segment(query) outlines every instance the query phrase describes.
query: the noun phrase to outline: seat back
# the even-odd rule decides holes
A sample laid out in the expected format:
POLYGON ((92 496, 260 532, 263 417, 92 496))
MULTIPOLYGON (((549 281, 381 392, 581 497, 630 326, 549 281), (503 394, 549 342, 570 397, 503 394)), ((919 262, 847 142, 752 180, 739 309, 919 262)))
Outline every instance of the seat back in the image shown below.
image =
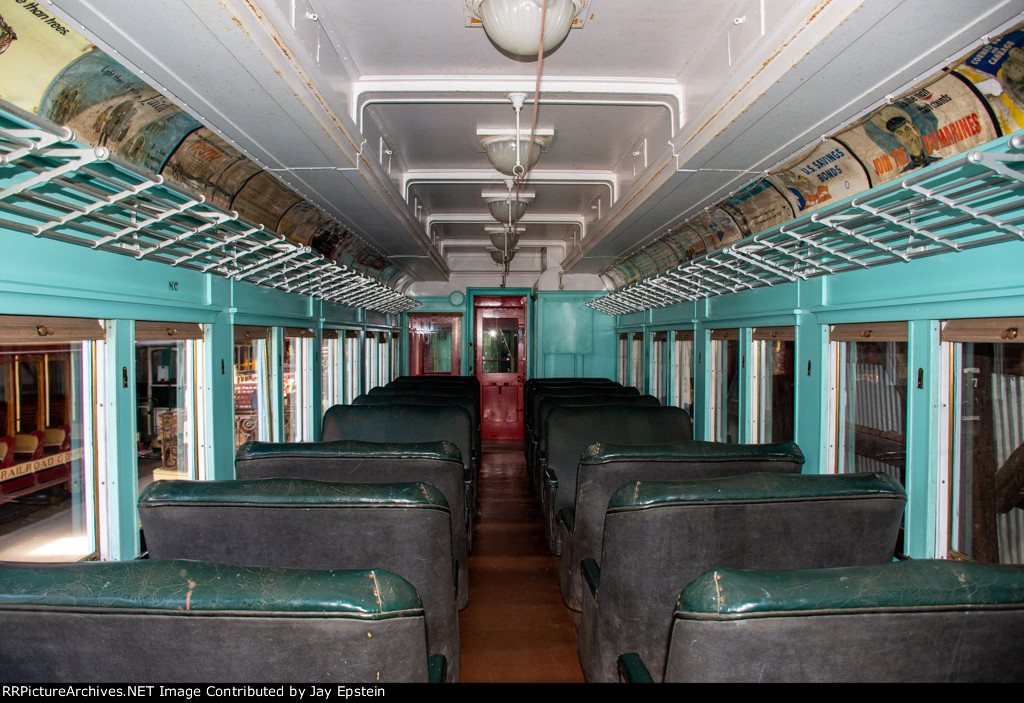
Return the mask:
POLYGON ((803 571, 742 571, 718 569, 703 574, 684 588, 675 610, 665 680, 675 682, 1023 682, 1024 673, 1024 567, 995 566, 944 560, 912 560, 882 565, 803 571))
POLYGON ((549 547, 557 554, 561 551, 557 541, 558 532, 555 523, 555 516, 562 507, 572 507, 576 496, 577 467, 584 449, 594 442, 604 442, 639 445, 677 442, 692 439, 692 425, 688 414, 680 408, 668 406, 599 405, 595 406, 565 406, 553 408, 546 419, 547 450, 543 465, 543 482, 541 486, 542 510, 544 514, 549 547))
POLYGON ((546 456, 548 437, 546 430, 547 425, 546 420, 551 411, 557 407, 575 407, 609 405, 660 406, 660 402, 655 396, 649 395, 621 394, 607 394, 595 389, 592 394, 567 396, 555 395, 543 395, 537 407, 536 421, 531 431, 535 433, 531 440, 530 452, 527 456, 527 466, 534 480, 535 486, 539 486, 540 478, 538 468, 542 458, 546 456))
POLYGON ((0 564, 0 662, 0 680, 12 682, 274 682, 291 681, 424 682, 428 677, 424 614, 415 590, 407 581, 386 571, 329 571, 227 566, 200 562, 140 560, 127 562, 92 562, 61 564, 0 564))
POLYGON ((662 482, 635 481, 623 486, 613 494, 606 513, 600 563, 585 562, 582 619, 579 641, 580 657, 588 681, 616 681, 616 658, 619 653, 636 652, 649 664, 654 680, 661 681, 668 647, 671 617, 680 589, 709 568, 799 569, 876 564, 891 561, 906 500, 905 492, 895 479, 884 474, 796 475, 762 473, 694 481, 662 482))
POLYGON ((247 442, 237 450, 235 464, 237 478, 243 480, 274 478, 289 478, 348 483, 391 483, 422 482, 431 484, 442 492, 451 512, 453 558, 458 564, 457 584, 459 609, 468 605, 468 562, 471 522, 467 501, 468 479, 458 448, 450 442, 400 443, 379 443, 350 440, 340 440, 333 442, 296 443, 247 442))
POLYGON ((459 668, 459 637, 451 541, 451 515, 443 495, 433 486, 423 483, 372 484, 332 483, 295 479, 267 479, 248 481, 157 481, 147 487, 139 498, 139 510, 151 558, 160 559, 191 559, 241 565, 312 569, 386 569, 408 580, 419 593, 425 610, 428 646, 449 661, 449 676, 457 680, 459 668))
POLYGON ((468 412, 461 408, 449 405, 436 406, 395 403, 380 406, 370 405, 335 405, 327 410, 323 418, 322 440, 326 442, 341 440, 355 440, 386 443, 450 441, 458 447, 466 468, 474 468, 472 462, 472 421, 468 412))
POLYGON ((579 564, 584 559, 598 559, 600 555, 605 514, 610 498, 619 487, 630 481, 658 481, 695 480, 762 472, 799 474, 804 463, 804 457, 798 446, 791 441, 768 444, 732 444, 697 441, 642 446, 598 443, 586 447, 578 466, 574 507, 571 513, 556 515, 562 542, 559 576, 563 599, 568 607, 578 611, 583 607, 579 564))

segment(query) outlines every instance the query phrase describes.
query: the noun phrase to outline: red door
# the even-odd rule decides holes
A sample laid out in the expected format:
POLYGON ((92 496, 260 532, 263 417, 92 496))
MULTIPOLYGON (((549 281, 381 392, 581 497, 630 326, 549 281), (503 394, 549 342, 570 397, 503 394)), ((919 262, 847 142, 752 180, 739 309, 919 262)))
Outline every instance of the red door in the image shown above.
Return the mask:
POLYGON ((474 369, 481 386, 481 439, 502 440, 523 439, 523 385, 526 375, 526 298, 522 296, 475 297, 474 369))

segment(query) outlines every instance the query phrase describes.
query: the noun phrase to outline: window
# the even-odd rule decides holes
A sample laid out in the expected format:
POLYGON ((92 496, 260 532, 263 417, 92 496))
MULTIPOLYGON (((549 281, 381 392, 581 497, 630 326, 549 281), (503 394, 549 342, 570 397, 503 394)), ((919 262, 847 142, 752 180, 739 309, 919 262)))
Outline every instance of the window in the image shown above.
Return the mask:
POLYGON ((831 338, 838 364, 837 405, 835 430, 836 465, 838 473, 868 472, 885 472, 904 482, 906 455, 907 368, 907 326, 904 321, 874 324, 836 325, 832 327, 831 338))
POLYGON ((623 385, 628 385, 629 373, 629 350, 628 335, 625 333, 619 333, 618 352, 617 382, 623 385))
POLYGON ((643 392, 644 385, 643 366, 643 332, 634 332, 631 337, 629 367, 629 381, 628 385, 632 386, 643 392))
POLYGON ((756 424, 752 435, 761 443, 792 440, 794 436, 794 374, 795 336, 793 327, 765 327, 753 329, 753 359, 752 370, 754 374, 752 386, 755 397, 751 405, 755 409, 753 420, 756 424))
POLYGON ((344 402, 349 405, 360 392, 360 379, 361 375, 360 358, 360 332, 353 330, 346 330, 344 334, 343 358, 344 368, 344 402))
POLYGON ((652 337, 651 356, 651 394, 656 396, 663 405, 669 403, 668 353, 668 333, 663 331, 654 333, 652 337))
POLYGON ((344 403, 344 393, 343 384, 344 372, 341 334, 338 330, 324 329, 322 333, 321 362, 321 383, 322 401, 321 408, 324 412, 333 405, 344 403))
POLYGON ((300 328, 286 328, 284 336, 283 375, 283 392, 285 441, 290 442, 308 441, 312 439, 312 352, 315 335, 312 329, 300 328))
POLYGON ((1024 318, 994 319, 948 321, 943 327, 942 338, 952 355, 951 454, 952 494, 950 528, 950 549, 980 562, 1024 565, 1024 511, 1021 504, 1021 487, 1024 483, 1024 335, 1024 318))
POLYGON ((93 555, 97 549, 96 455, 103 440, 102 423, 97 395, 100 391, 97 360, 103 358, 104 330, 99 320, 87 319, 0 316, 0 559, 15 561, 73 561, 93 555))
POLYGON ((409 369, 410 375, 458 375, 461 370, 460 359, 462 319, 460 315, 409 314, 410 336, 409 369))
POLYGON ((694 336, 692 330, 673 332, 671 387, 670 403, 687 411, 692 419, 694 415, 694 336))
POLYGON ((234 326, 235 340, 233 374, 235 417, 235 448, 249 440, 272 441, 271 429, 273 425, 270 380, 270 362, 269 327, 234 326))
POLYGON ((365 392, 380 385, 379 376, 380 367, 379 362, 379 347, 376 333, 370 332, 366 332, 364 339, 364 347, 363 370, 365 377, 364 386, 365 392))
POLYGON ((711 346, 710 359, 711 387, 711 436, 713 441, 734 443, 739 442, 739 394, 740 374, 739 329, 723 329, 710 332, 711 346))
POLYGON ((199 467, 206 448, 205 425, 199 418, 203 410, 202 391, 205 384, 203 357, 203 327, 197 324, 138 321, 135 326, 137 425, 139 441, 139 491, 153 480, 168 479, 195 479, 200 477, 199 467))

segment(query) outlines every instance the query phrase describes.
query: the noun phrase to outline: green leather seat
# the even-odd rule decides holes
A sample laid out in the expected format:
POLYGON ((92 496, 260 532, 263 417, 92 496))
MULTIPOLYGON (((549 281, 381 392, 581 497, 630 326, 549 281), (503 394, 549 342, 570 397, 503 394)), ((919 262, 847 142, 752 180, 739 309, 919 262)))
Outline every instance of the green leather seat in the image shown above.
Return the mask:
MULTIPOLYGON (((665 674, 665 682, 1024 682, 1024 568, 938 560, 912 560, 882 565, 799 571, 748 571, 717 569, 702 574, 682 591, 672 619, 672 632, 665 674)), ((639 656, 620 657, 620 668, 630 680, 643 679, 639 656)))
POLYGON ((579 462, 574 506, 561 508, 556 515, 560 542, 562 546, 559 567, 559 579, 563 600, 569 608, 579 611, 582 607, 581 560, 600 558, 605 513, 609 500, 618 488, 630 481, 694 480, 761 472, 798 474, 804 463, 804 455, 793 441, 768 444, 746 445, 696 441, 642 446, 600 443, 589 444, 579 462))
POLYGON ((451 511, 453 559, 458 563, 457 585, 459 609, 466 608, 469 600, 468 554, 471 546, 471 517, 468 507, 470 480, 457 446, 447 441, 415 443, 380 443, 351 440, 340 440, 332 442, 286 443, 248 442, 239 447, 235 460, 236 478, 244 480, 271 478, 291 478, 350 483, 389 483, 422 482, 431 484, 443 494, 451 511))
MULTIPOLYGON (((88 562, 64 564, 0 564, 0 662, 0 678, 6 682, 185 682, 423 682, 429 680, 424 612, 416 591, 407 581, 385 570, 331 571, 232 566, 192 561, 139 560, 127 562, 88 562)), ((443 670, 443 657, 433 657, 433 671, 438 680, 443 670)))
POLYGON ((585 559, 581 565, 584 580, 582 617, 577 648, 587 682, 615 682, 618 678, 616 662, 619 653, 636 652, 650 666, 653 679, 661 682, 669 643, 671 617, 680 589, 709 568, 774 569, 806 569, 886 563, 892 559, 906 499, 904 490, 892 477, 882 474, 802 475, 759 473, 729 477, 677 482, 637 481, 624 485, 613 494, 606 511, 600 561, 585 559))
POLYGON ((408 580, 418 592, 424 606, 428 647, 447 658, 449 680, 459 680, 459 635, 455 585, 456 569, 452 558, 450 510, 441 492, 426 483, 367 484, 333 483, 296 479, 264 479, 249 481, 154 481, 139 497, 139 511, 151 558, 163 559, 190 559, 242 565, 311 569, 386 569, 408 580))
POLYGON ((576 497, 576 481, 579 462, 585 448, 595 442, 605 442, 642 445, 683 441, 692 439, 692 425, 688 414, 680 408, 667 406, 600 405, 591 407, 577 406, 564 406, 553 408, 546 419, 547 451, 543 459, 543 482, 541 486, 541 503, 549 549, 557 555, 561 550, 555 516, 562 507, 572 507, 576 497))

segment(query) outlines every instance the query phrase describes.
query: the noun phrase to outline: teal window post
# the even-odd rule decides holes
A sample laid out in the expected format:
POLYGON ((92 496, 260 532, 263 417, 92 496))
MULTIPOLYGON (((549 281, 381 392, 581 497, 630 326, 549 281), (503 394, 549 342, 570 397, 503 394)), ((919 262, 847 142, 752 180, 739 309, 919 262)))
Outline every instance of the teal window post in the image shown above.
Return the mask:
POLYGON ((102 393, 97 414, 103 433, 103 450, 100 454, 98 495, 100 522, 100 555, 103 560, 131 560, 140 554, 139 519, 137 509, 138 488, 135 350, 134 345, 135 324, 133 320, 107 320, 105 354, 102 360, 102 393))
POLYGON ((913 320, 909 322, 908 383, 905 487, 907 492, 904 545, 908 555, 917 558, 936 558, 936 531, 939 520, 937 512, 941 482, 939 472, 947 463, 947 457, 941 455, 947 443, 942 440, 943 399, 942 394, 940 344, 940 323, 935 320, 913 320))
POLYGON ((794 393, 795 399, 794 437, 805 456, 804 473, 830 473, 827 424, 830 410, 828 405, 830 378, 829 340, 828 327, 820 324, 813 314, 797 311, 795 329, 794 393))

